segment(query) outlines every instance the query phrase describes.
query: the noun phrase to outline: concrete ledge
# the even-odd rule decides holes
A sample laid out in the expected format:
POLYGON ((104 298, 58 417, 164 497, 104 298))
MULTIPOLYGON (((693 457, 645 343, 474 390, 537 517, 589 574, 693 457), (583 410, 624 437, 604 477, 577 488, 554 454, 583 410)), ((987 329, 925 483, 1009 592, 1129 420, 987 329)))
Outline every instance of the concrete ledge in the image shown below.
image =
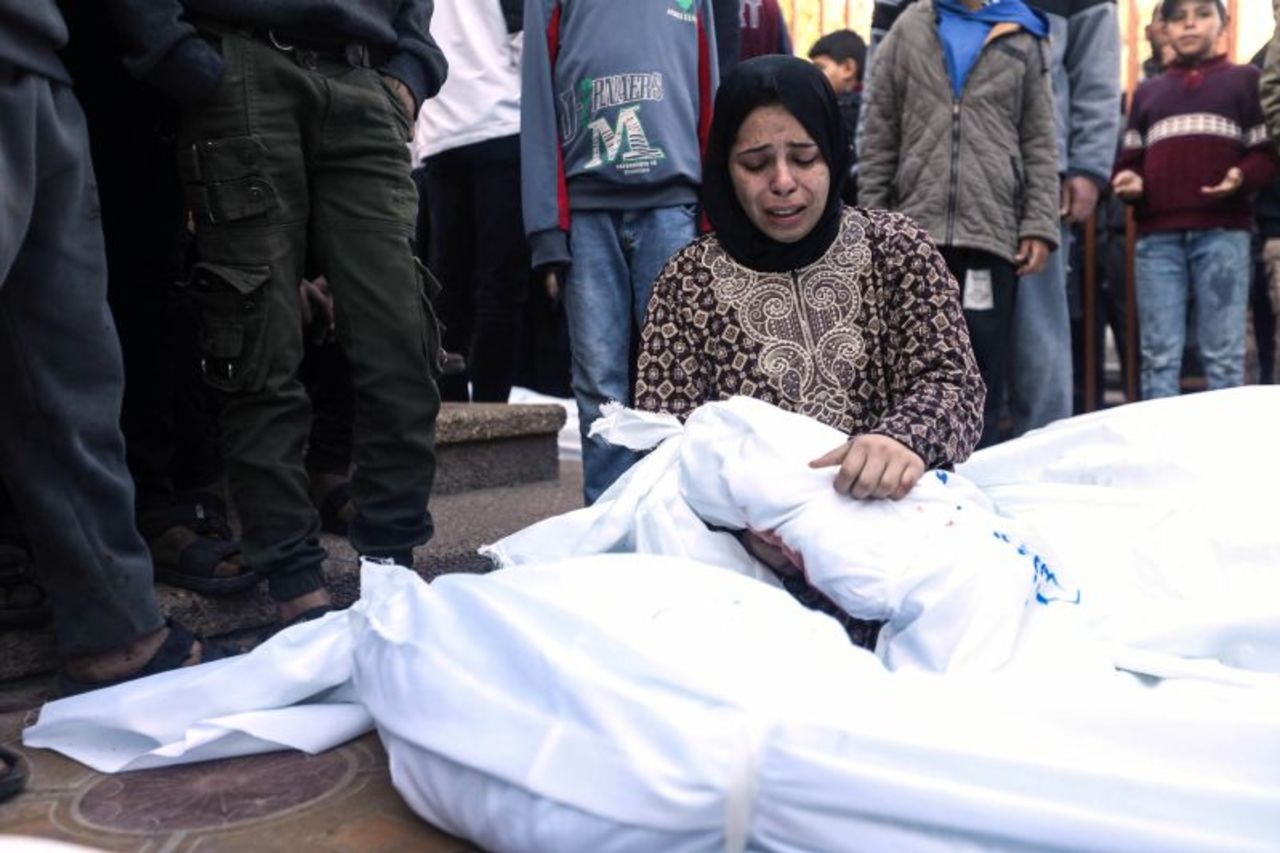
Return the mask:
POLYGON ((443 406, 437 422, 437 468, 434 495, 447 495, 478 489, 554 480, 558 474, 557 435, 566 418, 563 408, 555 405, 521 405, 470 403, 451 403, 443 406))
MULTIPOLYGON (((477 548, 543 519, 582 507, 582 480, 580 463, 559 463, 556 479, 433 497, 431 507, 437 531, 432 541, 415 552, 415 569, 428 579, 450 572, 486 572, 493 568, 489 561, 475 553, 477 548)), ((157 583, 162 611, 198 633, 213 637, 252 632, 275 624, 275 612, 264 583, 238 597, 210 598, 157 583)), ((0 706, 4 705, 4 682, 53 671, 57 665, 52 629, 46 626, 0 633, 0 706)), ((338 606, 347 606, 359 596, 358 558, 345 539, 327 534, 321 538, 330 555, 324 566, 328 587, 338 606)))
POLYGON ((467 403, 444 403, 437 420, 437 444, 441 445, 539 435, 556 435, 566 421, 565 409, 557 405, 534 404, 467 403))

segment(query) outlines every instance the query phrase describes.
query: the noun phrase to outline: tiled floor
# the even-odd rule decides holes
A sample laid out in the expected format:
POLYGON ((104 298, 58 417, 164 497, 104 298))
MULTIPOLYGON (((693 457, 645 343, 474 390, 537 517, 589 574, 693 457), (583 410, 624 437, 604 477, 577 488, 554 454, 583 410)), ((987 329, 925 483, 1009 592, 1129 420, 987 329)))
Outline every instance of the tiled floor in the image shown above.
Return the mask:
POLYGON ((443 853, 476 849, 427 825, 407 808, 391 786, 385 754, 373 733, 318 756, 287 752, 111 776, 102 775, 52 752, 21 747, 20 730, 34 719, 35 711, 0 714, 0 742, 22 752, 30 774, 27 791, 0 806, 0 832, 54 839, 107 850, 136 851, 260 851, 309 850, 374 852, 406 850, 443 853))

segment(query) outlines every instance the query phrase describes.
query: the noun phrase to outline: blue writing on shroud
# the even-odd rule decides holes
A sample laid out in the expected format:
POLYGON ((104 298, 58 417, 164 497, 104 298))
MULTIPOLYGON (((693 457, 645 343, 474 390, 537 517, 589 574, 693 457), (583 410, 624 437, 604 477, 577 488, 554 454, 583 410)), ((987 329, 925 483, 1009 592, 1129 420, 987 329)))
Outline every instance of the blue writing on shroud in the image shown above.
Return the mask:
POLYGON ((1079 604, 1081 600, 1081 593, 1077 588, 1073 593, 1065 587, 1045 560, 1030 550, 1023 542, 1015 543, 1009 535, 1000 531, 992 531, 995 538, 1015 548, 1018 555, 1031 560, 1036 588, 1036 599, 1038 603, 1047 605, 1052 602, 1060 602, 1079 604))

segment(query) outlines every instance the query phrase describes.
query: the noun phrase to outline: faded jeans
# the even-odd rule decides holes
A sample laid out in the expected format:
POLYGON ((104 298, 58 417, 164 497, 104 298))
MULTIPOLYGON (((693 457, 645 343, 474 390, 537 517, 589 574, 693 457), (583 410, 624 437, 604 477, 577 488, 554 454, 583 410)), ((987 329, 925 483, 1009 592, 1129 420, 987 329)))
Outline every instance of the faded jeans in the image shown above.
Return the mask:
POLYGON ((1023 277, 1019 283, 1009 353, 1008 401, 1013 438, 1071 415, 1073 374, 1071 329, 1067 295, 1068 260, 1071 252, 1071 228, 1064 224, 1061 228, 1059 247, 1051 255, 1045 268, 1040 273, 1023 277))
POLYGON ((1175 396, 1179 393, 1179 379, 1185 336, 1188 295, 1191 288, 1195 290, 1198 347, 1209 390, 1242 385, 1245 349, 1246 306, 1250 284, 1250 234, 1244 230, 1211 229, 1154 233, 1137 241, 1135 268, 1140 333, 1142 390, 1144 399, 1175 396))
POLYGON ((636 453, 588 436, 590 425, 599 415, 601 406, 612 399, 629 405, 631 397, 632 339, 644 322, 653 282, 667 260, 696 236, 697 208, 691 204, 645 210, 574 210, 570 234, 572 261, 564 292, 572 358, 572 384, 578 408, 582 441, 585 501, 590 504, 638 459, 636 453))

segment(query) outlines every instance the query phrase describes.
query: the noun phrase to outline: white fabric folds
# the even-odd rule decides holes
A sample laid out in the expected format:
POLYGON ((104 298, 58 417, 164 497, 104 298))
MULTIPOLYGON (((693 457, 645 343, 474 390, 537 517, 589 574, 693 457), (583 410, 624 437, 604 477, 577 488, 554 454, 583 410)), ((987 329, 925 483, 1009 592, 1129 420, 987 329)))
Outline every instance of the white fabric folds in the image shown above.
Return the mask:
POLYGON ((826 429, 749 401, 704 406, 686 425, 617 410, 599 428, 621 441, 662 442, 595 506, 533 526, 489 549, 511 567, 485 576, 451 575, 427 584, 406 569, 365 564, 361 599, 350 610, 283 632, 250 654, 48 704, 23 738, 109 773, 281 748, 321 751, 375 726, 390 756, 393 782, 415 812, 451 832, 497 851, 907 850, 1018 849, 1232 851, 1280 849, 1280 569, 1271 495, 1280 464, 1256 453, 1263 431, 1280 422, 1280 391, 1250 389, 1132 407, 1060 424, 977 456, 953 476, 929 475, 916 494, 898 504, 854 502, 835 495, 826 474, 802 466, 835 443, 826 429), (852 612, 884 616, 890 622, 875 653, 853 648, 836 622, 799 605, 728 536, 703 521, 774 530, 803 555, 809 579, 852 612), (1248 453, 1221 435, 1236 426, 1248 453))
MULTIPOLYGON (((170 761, 207 726, 170 722, 198 690, 220 722, 224 754, 238 744, 239 718, 257 717, 256 731, 292 748, 298 686, 284 675, 350 664, 349 696, 359 697, 388 749, 394 784, 417 814, 488 849, 522 851, 952 849, 957 845, 993 848, 1263 850, 1280 843, 1280 697, 1274 690, 1181 683, 1152 688, 1121 680, 1085 691, 1070 680, 887 672, 871 653, 853 648, 835 622, 799 606, 786 593, 719 569, 676 558, 610 554, 477 576, 448 576, 429 586, 407 570, 366 565, 364 597, 353 609, 271 639, 259 654, 48 705, 26 744, 55 747, 82 761, 139 754, 156 764, 153 742, 166 741, 170 761), (320 650, 303 666, 289 660, 301 643, 320 650)), ((313 695, 305 710, 313 749, 344 739, 343 708, 313 695)), ((311 672, 316 686, 333 681, 311 672)))

